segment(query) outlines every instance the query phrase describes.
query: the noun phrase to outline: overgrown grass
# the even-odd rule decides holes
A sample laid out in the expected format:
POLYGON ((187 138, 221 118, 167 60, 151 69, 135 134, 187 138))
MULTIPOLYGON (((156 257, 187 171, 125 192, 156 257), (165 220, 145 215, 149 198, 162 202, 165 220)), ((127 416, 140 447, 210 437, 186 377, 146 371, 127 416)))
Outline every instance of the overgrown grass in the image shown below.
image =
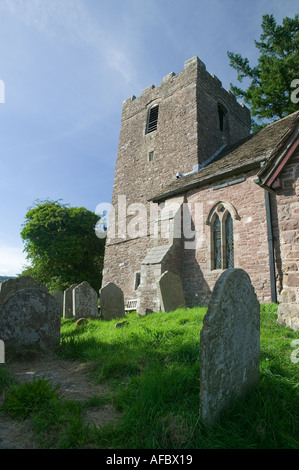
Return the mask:
MULTIPOLYGON (((135 313, 127 314, 125 319, 128 323, 120 328, 113 328, 119 320, 108 321, 91 320, 77 329, 71 320, 62 320, 60 358, 73 359, 89 362, 91 366, 91 376, 95 382, 107 384, 111 392, 104 398, 93 397, 85 403, 72 402, 60 399, 49 400, 44 409, 32 410, 31 420, 40 438, 46 447, 73 448, 93 447, 104 448, 158 449, 235 448, 298 448, 299 424, 299 386, 299 363, 295 364, 291 361, 291 343, 299 334, 276 323, 276 304, 261 305, 261 345, 260 378, 259 385, 245 397, 234 402, 213 428, 206 427, 199 419, 199 334, 206 309, 199 308, 178 310, 170 313, 155 313, 139 319, 135 313), (84 426, 83 421, 84 411, 92 407, 96 409, 103 405, 103 401, 112 404, 123 416, 119 422, 101 427, 84 426)), ((8 378, 3 377, 6 388, 8 378)))

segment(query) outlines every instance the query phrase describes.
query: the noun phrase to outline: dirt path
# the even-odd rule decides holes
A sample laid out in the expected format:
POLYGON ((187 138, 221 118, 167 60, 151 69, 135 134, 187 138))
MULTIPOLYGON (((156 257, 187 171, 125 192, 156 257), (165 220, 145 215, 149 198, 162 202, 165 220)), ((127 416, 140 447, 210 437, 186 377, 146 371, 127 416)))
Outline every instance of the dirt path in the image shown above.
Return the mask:
MULTIPOLYGON (((18 381, 22 383, 34 380, 34 377, 44 377, 50 380, 54 387, 59 385, 59 393, 62 398, 74 400, 84 401, 96 394, 99 396, 105 395, 109 390, 104 386, 94 384, 90 379, 88 372, 88 364, 75 361, 65 361, 60 359, 55 356, 27 362, 16 362, 6 365, 8 372, 16 377, 18 381)), ((32 431, 28 422, 18 422, 0 414, 0 449, 36 449, 40 448, 39 444, 35 441, 32 431)), ((97 408, 92 408, 86 412, 85 419, 86 424, 91 423, 100 426, 109 422, 120 418, 120 416, 111 405, 105 405, 97 408)), ((0 396, 0 405, 4 398, 0 396)))

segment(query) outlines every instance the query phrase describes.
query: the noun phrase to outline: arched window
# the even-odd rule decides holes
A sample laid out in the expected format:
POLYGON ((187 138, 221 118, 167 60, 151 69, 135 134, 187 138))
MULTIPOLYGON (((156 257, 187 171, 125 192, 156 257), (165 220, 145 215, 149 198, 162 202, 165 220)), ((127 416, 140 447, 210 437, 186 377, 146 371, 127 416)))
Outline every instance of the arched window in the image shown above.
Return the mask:
POLYGON ((219 202, 213 208, 210 213, 206 223, 206 224, 211 226, 210 238, 211 246, 211 269, 213 270, 230 268, 234 268, 234 221, 239 219, 236 209, 229 203, 219 202))
POLYGON ((157 129, 158 117, 159 107, 157 104, 149 109, 148 114, 147 122, 146 133, 149 133, 154 131, 157 129))
POLYGON ((228 213, 225 223, 225 231, 226 253, 226 268, 233 268, 234 266, 234 246, 233 225, 233 220, 230 213, 228 213))
POLYGON ((213 227, 213 242, 214 248, 214 269, 221 269, 222 267, 221 245, 221 225, 219 217, 217 215, 214 222, 213 227))

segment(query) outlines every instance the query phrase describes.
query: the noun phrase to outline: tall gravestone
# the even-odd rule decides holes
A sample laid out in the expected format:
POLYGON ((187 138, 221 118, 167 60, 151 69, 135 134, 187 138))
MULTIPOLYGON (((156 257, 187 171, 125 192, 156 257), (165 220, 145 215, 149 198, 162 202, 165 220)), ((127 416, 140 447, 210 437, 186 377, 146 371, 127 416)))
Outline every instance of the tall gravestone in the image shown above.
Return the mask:
POLYGON ((88 318, 98 318, 98 296, 96 291, 90 286, 88 282, 84 281, 72 290, 73 300, 73 318, 76 320, 83 317, 88 318))
POLYGON ((74 288, 78 286, 78 283, 75 283, 72 285, 64 291, 63 308, 63 318, 68 319, 73 318, 73 298, 72 293, 74 288))
POLYGON ((61 316, 57 302, 51 294, 42 289, 32 288, 20 290, 9 297, 7 301, 2 305, 2 309, 0 317, 0 338, 4 341, 5 347, 11 347, 17 349, 28 346, 38 346, 43 349, 47 349, 59 345, 61 316))
POLYGON ((216 282, 200 334, 200 394, 201 418, 206 424, 211 425, 216 421, 220 414, 231 402, 235 398, 244 394, 252 387, 258 383, 259 375, 260 331, 260 306, 250 279, 247 273, 241 269, 226 269, 216 282))
POLYGON ((170 271, 165 271, 161 276, 158 281, 158 288, 161 308, 162 312, 169 312, 181 307, 185 307, 185 301, 184 294, 180 277, 176 274, 170 271))
POLYGON ((100 307, 102 316, 104 320, 108 320, 125 316, 125 312, 124 299, 123 291, 114 283, 111 282, 106 285, 100 289, 100 307))

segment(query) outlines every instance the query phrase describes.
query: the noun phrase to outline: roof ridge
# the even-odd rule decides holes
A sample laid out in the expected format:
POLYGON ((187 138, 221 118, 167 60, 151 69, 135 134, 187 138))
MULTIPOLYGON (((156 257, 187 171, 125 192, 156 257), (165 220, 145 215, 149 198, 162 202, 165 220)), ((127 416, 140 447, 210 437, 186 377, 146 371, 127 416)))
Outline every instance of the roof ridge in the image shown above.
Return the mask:
POLYGON ((299 111, 297 111, 271 124, 225 148, 219 155, 219 156, 208 165, 200 169, 196 172, 175 180, 170 183, 164 188, 162 193, 156 195, 149 199, 155 201, 160 200, 185 191, 202 184, 224 178, 241 171, 248 171, 259 166, 261 161, 269 162, 281 148, 289 137, 294 131, 295 127, 299 121, 299 111))

